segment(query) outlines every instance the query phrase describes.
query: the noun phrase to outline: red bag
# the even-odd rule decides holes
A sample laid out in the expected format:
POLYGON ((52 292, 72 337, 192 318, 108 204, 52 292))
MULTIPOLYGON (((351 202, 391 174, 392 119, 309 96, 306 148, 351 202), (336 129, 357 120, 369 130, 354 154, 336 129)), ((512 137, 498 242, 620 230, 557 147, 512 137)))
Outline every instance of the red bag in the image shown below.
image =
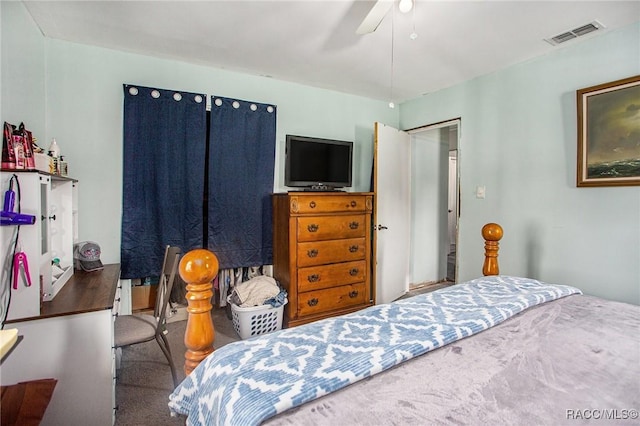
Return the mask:
POLYGON ((32 132, 26 129, 23 123, 21 123, 18 130, 22 139, 24 157, 24 161, 25 169, 35 169, 35 160, 33 146, 33 139, 32 132))
POLYGON ((12 169, 16 168, 16 161, 15 152, 13 148, 13 133, 15 130, 15 126, 11 125, 10 123, 4 122, 3 133, 2 157, 1 162, 1 167, 3 168, 12 169))
POLYGON ((21 123, 18 129, 5 121, 3 132, 2 167, 12 169, 35 169, 35 161, 33 149, 33 137, 31 132, 25 128, 24 123, 21 123))

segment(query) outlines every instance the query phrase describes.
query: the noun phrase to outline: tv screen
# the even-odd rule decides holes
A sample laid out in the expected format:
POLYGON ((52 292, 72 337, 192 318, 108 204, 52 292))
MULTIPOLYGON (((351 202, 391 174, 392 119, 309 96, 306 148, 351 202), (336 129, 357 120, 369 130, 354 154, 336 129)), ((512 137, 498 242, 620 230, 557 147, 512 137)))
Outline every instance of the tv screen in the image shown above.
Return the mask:
POLYGON ((310 188, 316 190, 330 190, 337 188, 350 187, 352 183, 352 160, 353 142, 292 135, 286 135, 285 186, 310 188))

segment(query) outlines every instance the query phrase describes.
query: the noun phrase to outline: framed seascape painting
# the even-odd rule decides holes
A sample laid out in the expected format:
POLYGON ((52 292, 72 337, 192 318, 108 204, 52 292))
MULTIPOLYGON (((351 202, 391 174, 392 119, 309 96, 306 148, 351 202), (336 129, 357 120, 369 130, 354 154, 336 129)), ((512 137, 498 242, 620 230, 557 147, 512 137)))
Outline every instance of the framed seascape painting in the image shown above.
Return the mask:
POLYGON ((640 75, 578 90, 577 97, 578 138, 577 187, 640 185, 640 75))

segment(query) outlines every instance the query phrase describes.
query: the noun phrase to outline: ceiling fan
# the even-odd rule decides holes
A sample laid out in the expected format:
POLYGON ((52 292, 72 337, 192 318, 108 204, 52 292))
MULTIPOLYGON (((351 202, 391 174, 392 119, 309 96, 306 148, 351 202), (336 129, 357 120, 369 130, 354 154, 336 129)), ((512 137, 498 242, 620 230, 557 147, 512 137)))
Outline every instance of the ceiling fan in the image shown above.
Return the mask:
MULTIPOLYGON (((394 0, 377 0, 356 31, 356 34, 361 35, 372 33, 376 30, 388 12, 393 6, 394 0)), ((405 13, 409 12, 413 7, 413 0, 399 0, 399 8, 400 12, 405 13)))

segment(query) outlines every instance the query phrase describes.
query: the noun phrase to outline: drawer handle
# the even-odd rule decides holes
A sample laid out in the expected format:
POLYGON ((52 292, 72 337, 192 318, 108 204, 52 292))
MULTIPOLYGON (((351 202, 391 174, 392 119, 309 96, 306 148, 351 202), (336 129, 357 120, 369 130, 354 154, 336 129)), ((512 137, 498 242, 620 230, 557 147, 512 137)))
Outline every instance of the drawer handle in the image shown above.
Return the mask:
POLYGON ((319 228, 319 225, 315 224, 309 224, 307 228, 309 232, 317 232, 319 228))
POLYGON ((349 224, 349 228, 353 230, 355 230, 359 228, 359 222, 354 221, 349 224))
POLYGON ((313 298, 307 301, 308 305, 312 307, 317 305, 318 304, 318 300, 317 298, 313 298))
POLYGON ((358 251, 358 247, 360 246, 357 245, 353 245, 349 247, 349 251, 352 253, 354 253, 358 251))
POLYGON ((309 204, 309 205, 311 208, 315 208, 316 207, 316 203, 315 201, 311 201, 309 204))
POLYGON ((351 207, 355 207, 357 206, 357 202, 354 200, 353 199, 350 203, 351 207))
POLYGON ((352 276, 356 276, 358 274, 359 270, 358 268, 352 268, 349 272, 350 275, 352 276))
POLYGON ((318 282, 320 280, 320 276, 317 274, 311 274, 313 275, 309 275, 307 278, 310 283, 318 282))
POLYGON ((356 290, 349 292, 349 297, 352 298, 354 298, 358 296, 358 291, 356 290))
POLYGON ((307 253, 308 257, 313 258, 317 256, 318 254, 318 250, 316 249, 310 249, 312 250, 308 250, 307 253))

